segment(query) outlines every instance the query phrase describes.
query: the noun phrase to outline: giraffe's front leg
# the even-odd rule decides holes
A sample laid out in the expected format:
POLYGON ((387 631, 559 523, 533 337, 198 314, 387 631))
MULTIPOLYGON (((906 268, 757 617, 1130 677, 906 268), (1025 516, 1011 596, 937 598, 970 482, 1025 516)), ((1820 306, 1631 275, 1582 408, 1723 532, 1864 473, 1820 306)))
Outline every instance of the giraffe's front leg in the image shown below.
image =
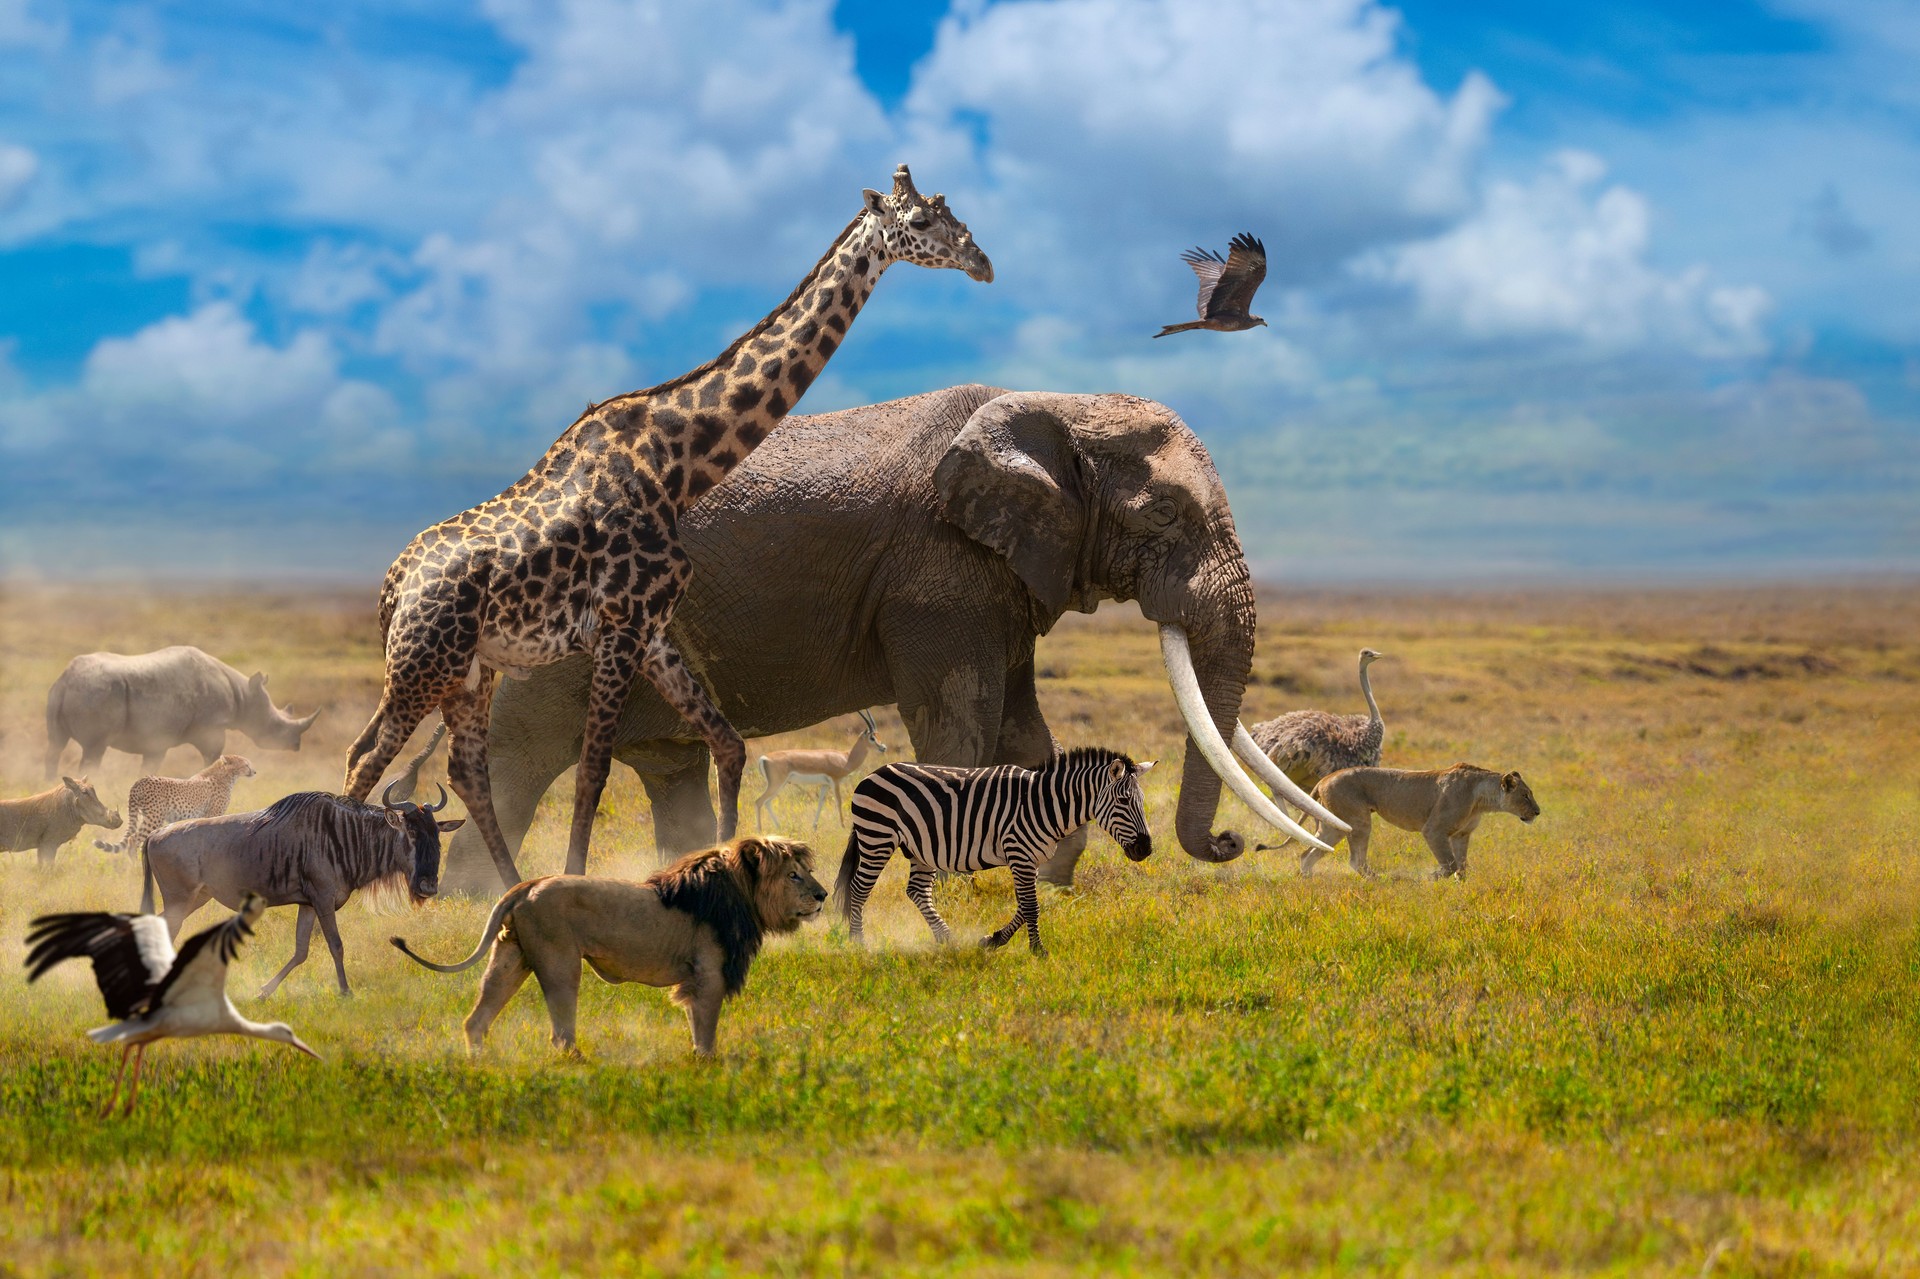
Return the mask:
POLYGON ((634 680, 641 669, 646 642, 638 626, 626 625, 617 628, 604 626, 594 653, 594 665, 583 735, 583 745, 576 775, 576 790, 566 866, 567 874, 585 875, 590 840, 598 806, 607 779, 620 716, 634 680))
POLYGON ((738 799, 746 752, 744 741, 696 679, 662 628, 646 646, 643 670, 659 695, 699 732, 713 758, 718 774, 720 806, 719 839, 723 842, 733 838, 737 829, 738 799))

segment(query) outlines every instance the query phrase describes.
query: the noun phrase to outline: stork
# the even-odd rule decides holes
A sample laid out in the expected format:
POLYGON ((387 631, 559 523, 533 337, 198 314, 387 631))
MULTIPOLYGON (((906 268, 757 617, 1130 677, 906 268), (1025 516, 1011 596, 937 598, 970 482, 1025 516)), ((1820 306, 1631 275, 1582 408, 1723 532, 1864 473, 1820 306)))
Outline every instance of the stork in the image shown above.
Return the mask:
POLYGON ((319 1057, 283 1023, 256 1023, 238 1014, 225 991, 228 964, 266 908, 264 898, 249 893, 236 916, 190 937, 175 955, 165 920, 159 915, 98 912, 76 912, 42 915, 33 920, 26 939, 30 949, 26 962, 29 984, 66 959, 90 958, 97 985, 114 1023, 86 1032, 97 1044, 121 1043, 123 1051, 113 1093, 100 1114, 110 1114, 118 1100, 130 1053, 134 1059, 133 1078, 122 1114, 130 1114, 136 1101, 145 1045, 156 1040, 218 1034, 237 1034, 284 1043, 312 1057, 319 1057))

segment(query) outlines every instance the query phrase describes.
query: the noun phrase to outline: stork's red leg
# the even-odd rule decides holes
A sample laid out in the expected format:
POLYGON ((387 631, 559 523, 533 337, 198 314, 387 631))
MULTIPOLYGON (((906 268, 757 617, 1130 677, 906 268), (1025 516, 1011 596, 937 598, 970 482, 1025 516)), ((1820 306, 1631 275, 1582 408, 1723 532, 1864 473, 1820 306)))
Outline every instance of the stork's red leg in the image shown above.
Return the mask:
POLYGON ((134 1107, 137 1098, 146 1044, 142 1042, 135 1051, 132 1080, 129 1094, 123 1112, 123 1116, 130 1116, 134 1107))
POLYGON ((125 1075, 128 1057, 134 1046, 129 1044, 123 1047, 122 1055, 112 1092, 108 1100, 99 1113, 102 1118, 112 1114, 119 1096, 120 1088, 125 1075))

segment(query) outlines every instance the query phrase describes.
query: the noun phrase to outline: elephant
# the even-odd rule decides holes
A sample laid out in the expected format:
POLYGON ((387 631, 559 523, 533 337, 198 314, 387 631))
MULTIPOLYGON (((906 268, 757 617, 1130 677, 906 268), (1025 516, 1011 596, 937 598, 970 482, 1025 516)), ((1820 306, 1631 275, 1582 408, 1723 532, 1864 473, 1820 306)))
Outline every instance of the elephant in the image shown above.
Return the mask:
MULTIPOLYGON (((1203 444, 1169 407, 1123 394, 1027 393, 970 385, 824 414, 792 417, 685 517, 680 532, 692 564, 691 582, 670 623, 674 643, 733 724, 747 737, 785 732, 874 705, 897 704, 918 761, 956 765, 1043 764, 1058 748, 1036 698, 1035 643, 1070 608, 1090 613, 1102 599, 1133 600, 1162 630, 1163 656, 1189 732, 1175 828, 1182 849, 1200 861, 1227 862, 1245 851, 1241 835, 1211 830, 1223 780, 1265 820, 1317 846, 1235 765, 1234 752, 1297 808, 1342 825, 1269 763, 1238 724, 1255 638, 1255 594, 1221 481, 1203 444)), ((516 851, 548 786, 576 760, 592 669, 576 657, 501 684, 490 712, 490 771, 499 823, 516 851)), ((657 851, 666 858, 713 842, 707 753, 677 713, 645 686, 624 704, 614 755, 640 775, 653 810, 657 851)), ((469 826, 449 845, 448 886, 492 890, 493 866, 469 826)), ((1062 842, 1044 877, 1070 885, 1085 830, 1062 842)))

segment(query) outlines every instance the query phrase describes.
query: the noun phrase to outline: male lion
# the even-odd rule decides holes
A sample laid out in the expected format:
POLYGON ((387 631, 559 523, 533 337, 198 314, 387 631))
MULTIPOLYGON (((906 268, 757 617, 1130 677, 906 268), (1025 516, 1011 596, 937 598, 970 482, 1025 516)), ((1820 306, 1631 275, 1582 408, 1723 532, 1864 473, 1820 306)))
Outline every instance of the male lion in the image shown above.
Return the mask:
MULTIPOLYGON (((1445 770, 1416 771, 1379 767, 1348 768, 1331 774, 1315 785, 1313 796, 1352 827, 1348 840, 1351 867, 1363 875, 1372 875, 1366 859, 1373 814, 1402 829, 1420 832, 1440 863, 1434 879, 1465 875, 1469 838, 1485 813, 1506 812, 1530 824, 1542 810, 1519 772, 1501 774, 1462 762, 1445 770)), ((1301 874, 1310 875, 1322 852, 1310 848, 1302 855, 1301 874)), ((1321 836, 1337 846, 1340 837, 1323 825, 1321 836)))
POLYGON ((417 962, 438 972, 461 972, 476 963, 492 939, 492 953, 476 1004, 463 1024, 470 1052, 478 1052, 493 1021, 531 973, 538 978, 549 1012, 554 1046, 574 1053, 577 997, 583 959, 603 980, 675 987, 673 1001, 687 1009, 696 1053, 712 1055, 721 1002, 739 991, 767 932, 791 932, 821 911, 828 892, 813 878, 811 850, 803 843, 779 837, 743 837, 720 846, 690 853, 642 882, 560 874, 524 882, 509 890, 497 904, 473 953, 461 962, 442 966, 419 957, 397 936, 391 943, 417 962))

